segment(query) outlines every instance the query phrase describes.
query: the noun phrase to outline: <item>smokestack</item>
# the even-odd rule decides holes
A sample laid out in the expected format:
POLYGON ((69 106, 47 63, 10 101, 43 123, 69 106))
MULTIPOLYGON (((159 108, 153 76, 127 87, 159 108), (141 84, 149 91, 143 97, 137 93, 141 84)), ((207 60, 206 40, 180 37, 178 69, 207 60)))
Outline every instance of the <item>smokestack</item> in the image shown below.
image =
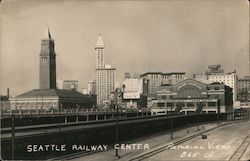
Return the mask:
POLYGON ((7 88, 7 96, 9 99, 9 88, 7 88))

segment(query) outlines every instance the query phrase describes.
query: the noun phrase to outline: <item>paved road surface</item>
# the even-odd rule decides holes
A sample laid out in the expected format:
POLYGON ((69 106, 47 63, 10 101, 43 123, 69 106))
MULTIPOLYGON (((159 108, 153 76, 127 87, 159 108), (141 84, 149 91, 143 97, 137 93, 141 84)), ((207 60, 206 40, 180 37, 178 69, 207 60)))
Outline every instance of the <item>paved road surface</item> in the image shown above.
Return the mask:
MULTIPOLYGON (((81 160, 88 161, 110 161, 114 160, 121 161, 127 161, 131 158, 141 153, 147 151, 145 150, 119 150, 119 153, 121 157, 119 160, 115 159, 114 154, 115 156, 115 151, 114 149, 110 149, 110 150, 82 157, 73 159, 71 160, 78 161, 83 161, 81 160)), ((167 132, 167 133, 161 135, 155 136, 152 138, 146 139, 141 141, 133 142, 132 141, 133 144, 137 143, 145 145, 146 144, 148 144, 150 148, 151 149, 160 145, 173 142, 174 141, 182 138, 186 136, 191 135, 195 133, 197 133, 197 126, 193 126, 185 129, 178 129, 180 130, 174 132, 174 139, 171 139, 170 137, 170 133, 167 132), (189 133, 187 135, 187 131, 188 129, 189 133)), ((211 124, 202 125, 199 127, 203 130, 205 130, 217 126, 217 123, 213 123, 211 124)))
POLYGON ((250 121, 245 121, 238 123, 229 125, 216 130, 209 133, 207 139, 196 138, 177 146, 171 148, 144 160, 149 161, 161 161, 186 160, 184 161, 191 160, 205 160, 224 161, 232 159, 232 155, 238 150, 240 158, 240 160, 250 160, 250 121), (244 147, 240 148, 243 142, 244 140, 244 147), (249 136, 249 138, 246 137, 249 136))

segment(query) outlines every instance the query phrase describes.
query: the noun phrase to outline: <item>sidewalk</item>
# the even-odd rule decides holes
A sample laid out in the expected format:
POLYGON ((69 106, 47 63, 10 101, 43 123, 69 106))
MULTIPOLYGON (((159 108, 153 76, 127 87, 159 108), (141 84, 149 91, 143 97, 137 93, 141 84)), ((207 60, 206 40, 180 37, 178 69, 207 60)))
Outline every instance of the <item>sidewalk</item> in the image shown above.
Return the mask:
MULTIPOLYGON (((173 143, 172 142, 182 138, 185 137, 189 136, 198 132, 202 132, 204 130, 205 130, 218 126, 217 123, 213 123, 209 124, 201 125, 199 126, 200 130, 198 131, 197 130, 197 126, 193 126, 188 128, 177 130, 179 131, 174 131, 173 135, 174 139, 171 139, 171 135, 170 132, 166 132, 165 134, 159 135, 154 137, 139 141, 131 143, 132 144, 142 144, 142 146, 143 148, 143 145, 148 144, 150 148, 151 149, 158 146, 169 143, 173 143), (189 133, 186 132, 189 131, 189 133)), ((147 151, 147 148, 146 150, 140 149, 142 150, 119 150, 120 159, 115 158, 115 149, 111 149, 109 150, 89 155, 78 158, 72 159, 74 161, 83 161, 81 160, 88 161, 111 161, 115 160, 122 161, 126 161, 133 157, 137 156, 138 155, 143 152, 147 151)))

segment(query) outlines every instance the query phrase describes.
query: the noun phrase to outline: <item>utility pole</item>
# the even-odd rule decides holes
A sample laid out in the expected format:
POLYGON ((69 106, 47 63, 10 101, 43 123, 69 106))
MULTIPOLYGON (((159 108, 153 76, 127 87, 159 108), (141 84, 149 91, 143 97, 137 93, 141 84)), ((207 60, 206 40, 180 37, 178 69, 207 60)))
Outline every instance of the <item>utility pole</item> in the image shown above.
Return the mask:
POLYGON ((171 120, 171 139, 173 139, 173 118, 169 119, 171 120))
MULTIPOLYGON (((118 106, 119 108, 118 103, 118 98, 120 94, 121 93, 117 90, 119 89, 116 89, 114 95, 115 102, 116 114, 116 137, 115 141, 117 145, 119 143, 118 134, 119 136, 118 127, 118 115, 119 111, 118 106)), ((114 149, 116 150, 115 155, 115 157, 120 158, 119 154, 118 153, 118 148, 114 149)))
POLYGON ((41 99, 42 103, 41 104, 41 109, 43 109, 43 96, 42 94, 41 99))
MULTIPOLYGON (((59 113, 58 111, 59 115, 58 119, 59 121, 59 132, 61 132, 61 121, 60 123, 61 119, 60 116, 61 118, 61 112, 62 104, 60 102, 59 107, 59 113)), ((67 116, 68 115, 64 116, 67 117, 67 116)))
POLYGON ((199 131, 200 130, 199 125, 199 114, 201 113, 197 113, 197 131, 199 131))
POLYGON ((13 111, 10 112, 12 112, 11 117, 12 115, 12 126, 11 130, 12 128, 11 132, 12 131, 11 143, 12 147, 11 145, 12 149, 12 160, 14 160, 14 154, 15 140, 15 117, 13 113, 13 111))
POLYGON ((38 111, 37 100, 37 94, 36 97, 36 108, 38 111))

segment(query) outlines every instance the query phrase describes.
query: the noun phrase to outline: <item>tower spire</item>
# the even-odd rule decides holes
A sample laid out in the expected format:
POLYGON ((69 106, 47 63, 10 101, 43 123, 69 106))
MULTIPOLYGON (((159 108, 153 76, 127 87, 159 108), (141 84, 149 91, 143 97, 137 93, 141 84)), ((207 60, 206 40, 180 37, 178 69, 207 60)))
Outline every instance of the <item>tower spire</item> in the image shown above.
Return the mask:
POLYGON ((101 36, 101 35, 100 33, 95 47, 96 53, 96 69, 103 69, 105 68, 104 61, 104 46, 101 36))
POLYGON ((48 38, 51 39, 51 34, 50 33, 49 26, 48 28, 48 38))
POLYGON ((100 33, 97 41, 96 48, 104 48, 104 44, 101 37, 101 35, 100 33))

